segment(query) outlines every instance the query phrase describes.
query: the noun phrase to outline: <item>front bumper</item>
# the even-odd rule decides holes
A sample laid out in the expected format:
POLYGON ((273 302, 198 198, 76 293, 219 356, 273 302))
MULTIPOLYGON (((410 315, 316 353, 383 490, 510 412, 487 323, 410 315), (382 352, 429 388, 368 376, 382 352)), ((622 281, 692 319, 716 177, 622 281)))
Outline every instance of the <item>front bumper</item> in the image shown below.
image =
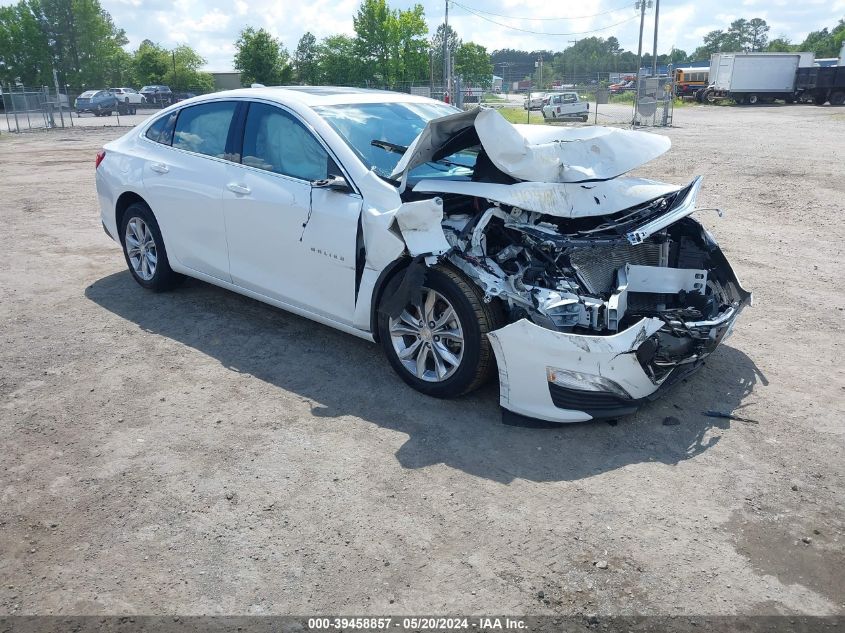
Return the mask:
POLYGON ((547 329, 523 319, 488 334, 496 357, 499 373, 501 406, 512 413, 540 420, 563 423, 585 421, 597 418, 609 418, 632 414, 645 402, 657 398, 668 388, 700 367, 704 359, 728 336, 746 301, 743 301, 713 321, 693 324, 702 336, 696 355, 657 377, 649 368, 650 356, 637 351, 648 349, 664 326, 662 319, 646 318, 612 336, 570 334, 547 329), (560 374, 571 377, 564 382, 554 382, 552 377, 560 374), (572 376, 586 378, 581 385, 572 376))

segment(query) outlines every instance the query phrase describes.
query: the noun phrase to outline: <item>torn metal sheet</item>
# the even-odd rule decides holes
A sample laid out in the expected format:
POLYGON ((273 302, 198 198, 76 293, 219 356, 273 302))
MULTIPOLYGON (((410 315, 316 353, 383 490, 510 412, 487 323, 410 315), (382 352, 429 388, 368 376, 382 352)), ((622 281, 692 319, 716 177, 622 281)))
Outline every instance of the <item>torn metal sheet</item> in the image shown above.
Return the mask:
POLYGON ((435 155, 455 133, 473 125, 481 145, 494 165, 504 173, 523 181, 554 183, 571 183, 614 178, 644 164, 666 152, 671 147, 671 141, 666 137, 651 133, 596 126, 573 128, 511 124, 494 108, 478 108, 471 111, 453 114, 430 121, 401 158, 390 177, 403 180, 410 170, 433 159, 435 155))
POLYGON ((408 248, 410 255, 415 256, 422 254, 440 255, 449 250, 450 246, 444 235, 442 224, 443 218, 443 202, 441 198, 436 197, 419 201, 405 203, 398 208, 395 213, 396 222, 408 248))
POLYGON ((528 211, 566 218, 601 216, 621 211, 678 191, 678 186, 640 178, 620 178, 611 180, 588 183, 568 183, 524 182, 509 184, 430 179, 421 180, 413 187, 414 193, 450 193, 472 196, 515 207, 528 211))

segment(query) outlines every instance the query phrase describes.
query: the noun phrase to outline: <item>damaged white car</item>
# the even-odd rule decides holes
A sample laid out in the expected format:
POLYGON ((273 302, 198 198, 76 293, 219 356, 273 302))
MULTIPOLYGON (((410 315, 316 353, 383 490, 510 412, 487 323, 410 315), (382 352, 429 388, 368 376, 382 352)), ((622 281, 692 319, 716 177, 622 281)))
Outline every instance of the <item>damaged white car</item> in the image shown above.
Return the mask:
POLYGON ((407 94, 324 87, 243 89, 195 98, 168 108, 99 152, 96 179, 104 229, 122 245, 130 273, 142 287, 163 291, 185 274, 236 291, 378 343, 401 378, 417 390, 436 397, 454 397, 474 390, 498 370, 501 407, 510 412, 546 421, 569 422, 627 414, 697 368, 731 330, 741 310, 751 302, 712 236, 691 216, 702 179, 678 186, 622 175, 669 150, 666 137, 641 132, 593 127, 576 129, 510 125, 492 108, 462 112, 436 101, 407 94))

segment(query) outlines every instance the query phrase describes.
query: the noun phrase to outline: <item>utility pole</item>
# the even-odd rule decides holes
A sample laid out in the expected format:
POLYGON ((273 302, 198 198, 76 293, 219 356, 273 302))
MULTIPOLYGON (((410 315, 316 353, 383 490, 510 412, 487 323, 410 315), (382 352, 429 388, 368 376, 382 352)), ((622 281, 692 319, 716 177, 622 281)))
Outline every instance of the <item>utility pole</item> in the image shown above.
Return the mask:
POLYGON ((537 64, 539 75, 538 87, 542 90, 543 88, 543 61, 542 54, 538 54, 537 64))
MULTIPOLYGON (((573 85, 577 85, 577 81, 575 76, 576 74, 576 64, 575 57, 577 53, 573 50, 573 55, 572 70, 573 76, 572 81, 573 85)), ((577 45, 577 39, 573 40, 569 40, 568 43, 573 45, 573 47, 577 45)))
POLYGON ((449 8, 449 0, 445 0, 444 42, 444 52, 444 101, 448 101, 448 97, 450 93, 450 61, 449 38, 448 12, 449 8))
POLYGON ((646 6, 646 0, 638 0, 635 7, 640 9, 641 15, 639 34, 639 39, 636 74, 638 86, 639 84, 639 77, 642 58, 643 33, 645 12, 646 6))
MULTIPOLYGON (((642 88, 642 84, 640 74, 640 70, 642 62, 642 51, 643 37, 644 19, 647 0, 637 0, 635 7, 640 9, 641 15, 639 34, 639 40, 637 61, 636 74, 636 89, 637 93, 633 105, 632 126, 636 125, 636 120, 637 104, 642 88)), ((651 0, 648 0, 650 6, 651 0)))
POLYGON ((652 76, 657 76, 657 57, 658 35, 659 11, 659 4, 660 0, 655 0, 655 13, 654 28, 653 51, 653 55, 652 76))

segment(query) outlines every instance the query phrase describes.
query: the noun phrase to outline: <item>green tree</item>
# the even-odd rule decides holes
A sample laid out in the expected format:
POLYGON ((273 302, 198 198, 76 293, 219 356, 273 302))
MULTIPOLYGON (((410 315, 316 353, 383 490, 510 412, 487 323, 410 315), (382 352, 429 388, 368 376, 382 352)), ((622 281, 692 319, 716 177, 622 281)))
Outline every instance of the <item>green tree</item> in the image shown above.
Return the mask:
POLYGON ((206 64, 206 60, 190 47, 186 45, 181 45, 169 52, 170 64, 163 78, 163 82, 170 86, 173 90, 206 92, 213 89, 213 77, 208 73, 203 72, 199 69, 206 64))
POLYGON ((396 12, 393 18, 397 31, 399 64, 402 81, 423 81, 428 79, 429 69, 428 42, 427 43, 428 30, 422 5, 417 4, 409 9, 396 12))
POLYGON ((749 47, 752 52, 757 52, 765 50, 768 42, 768 33, 770 28, 764 19, 754 18, 748 22, 748 27, 749 47))
POLYGON ((769 41, 766 47, 766 52, 794 52, 798 50, 798 48, 790 42, 789 38, 784 35, 769 41))
POLYGON ((385 0, 364 0, 353 18, 353 26, 356 34, 355 43, 355 53, 363 62, 369 74, 383 85, 388 86, 392 84, 398 73, 398 64, 395 52, 398 47, 398 31, 393 14, 385 0))
POLYGON ((364 67, 362 61, 356 57, 356 43, 354 38, 344 35, 335 35, 326 38, 319 44, 317 54, 318 77, 320 82, 325 84, 347 86, 353 86, 362 85, 364 78, 364 67))
POLYGON ((239 38, 236 43, 236 52, 234 58, 234 66, 236 70, 240 71, 242 84, 247 86, 255 82, 271 85, 278 85, 290 83, 293 75, 292 70, 288 62, 289 58, 287 51, 279 40, 275 38, 263 28, 256 30, 252 27, 247 27, 241 31, 239 38))
POLYGON ((444 59, 444 41, 447 42, 447 46, 451 57, 455 55, 462 42, 456 31, 450 26, 441 23, 437 28, 431 40, 430 47, 432 60, 434 81, 438 83, 443 83, 444 59))
POLYGON ((158 84, 164 82, 164 78, 171 65, 168 51, 154 42, 144 39, 134 54, 132 64, 136 81, 141 85, 158 84))
POLYGON ((490 56, 484 46, 469 42, 461 44, 455 54, 455 73, 461 76, 465 82, 488 89, 492 82, 493 66, 490 56))
POLYGON ((311 32, 306 32, 300 39, 293 57, 293 64, 297 82, 313 85, 318 82, 318 50, 316 38, 311 32))
POLYGON ((800 50, 814 52, 816 56, 821 58, 838 57, 843 41, 845 41, 845 19, 840 19, 836 27, 831 31, 827 28, 811 32, 800 46, 800 50))
POLYGON ((0 7, 0 82, 14 84, 18 82, 27 86, 52 85, 52 57, 47 39, 35 17, 26 3, 20 2, 16 5, 0 7))

